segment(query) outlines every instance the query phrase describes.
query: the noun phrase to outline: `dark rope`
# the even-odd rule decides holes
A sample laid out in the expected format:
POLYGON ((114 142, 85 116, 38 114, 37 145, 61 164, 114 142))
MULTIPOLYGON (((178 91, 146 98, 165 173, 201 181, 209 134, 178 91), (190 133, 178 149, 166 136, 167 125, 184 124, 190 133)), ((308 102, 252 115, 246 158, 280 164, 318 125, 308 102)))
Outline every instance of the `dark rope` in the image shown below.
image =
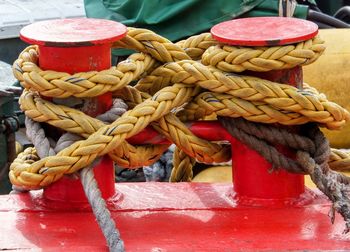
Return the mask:
POLYGON ((240 118, 219 118, 219 120, 231 135, 240 141, 256 151, 272 164, 274 169, 284 169, 290 172, 296 173, 309 174, 312 180, 318 188, 321 191, 332 201, 333 205, 331 211, 331 220, 333 224, 335 210, 342 215, 346 223, 345 233, 350 232, 350 200, 349 196, 350 190, 350 179, 344 175, 331 170, 328 163, 330 152, 329 142, 315 124, 310 123, 299 127, 300 131, 303 136, 292 132, 292 128, 286 128, 264 125, 247 121, 240 118), (286 157, 273 146, 276 144, 280 144, 296 150, 296 160, 286 157))

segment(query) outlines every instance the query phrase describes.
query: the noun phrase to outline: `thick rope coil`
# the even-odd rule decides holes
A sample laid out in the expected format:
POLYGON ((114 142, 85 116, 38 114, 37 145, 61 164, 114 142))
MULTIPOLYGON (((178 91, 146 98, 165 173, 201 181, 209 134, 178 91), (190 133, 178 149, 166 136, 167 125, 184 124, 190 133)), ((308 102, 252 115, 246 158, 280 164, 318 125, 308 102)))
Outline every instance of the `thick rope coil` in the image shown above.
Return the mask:
MULTIPOLYGON (((20 98, 21 108, 28 117, 41 122, 45 122, 54 126, 79 135, 87 137, 105 124, 96 119, 88 116, 81 112, 71 108, 60 105, 56 105, 41 98, 32 93, 24 92, 24 95, 20 98)), ((211 143, 194 136, 174 115, 169 114, 165 116, 165 120, 154 126, 169 139, 175 143, 190 155, 195 157, 201 162, 211 163, 212 162, 224 162, 230 159, 230 150, 228 146, 221 148, 219 145, 211 143), (203 156, 203 151, 208 154, 203 156)), ((150 164, 157 160, 166 149, 167 145, 138 146, 136 147, 123 142, 121 147, 116 149, 109 153, 110 157, 119 165, 123 167, 135 168, 150 164)), ((128 90, 132 90, 132 87, 128 87, 128 90)), ((134 93, 140 92, 134 89, 134 93)), ((136 101, 141 102, 143 99, 136 101)), ((141 97, 141 92, 138 96, 141 97)), ((134 99, 140 99, 135 97, 134 99)))
MULTIPOLYGON (((34 93, 24 91, 19 101, 22 109, 27 117, 38 122, 44 122, 71 133, 77 134, 85 138, 92 134, 105 125, 103 122, 97 119, 101 117, 107 119, 111 119, 113 121, 126 111, 126 105, 121 105, 120 100, 115 100, 114 104, 115 106, 105 113, 94 118, 91 117, 77 110, 61 105, 57 105, 43 99, 34 93)), ((167 149, 168 145, 153 145, 133 146, 125 142, 119 147, 108 154, 120 167, 136 168, 151 164, 160 158, 163 152, 167 149)), ((30 135, 28 135, 32 140, 35 146, 38 146, 38 153, 49 151, 49 143, 43 144, 47 141, 45 136, 43 130, 39 130, 39 124, 34 128, 27 124, 27 132, 29 131, 30 135)), ((81 140, 82 138, 78 139, 75 136, 76 140, 81 140)), ((65 146, 69 146, 67 142, 65 146)), ((41 157, 44 155, 38 155, 41 157)))
POLYGON ((173 43, 167 39, 157 34, 152 31, 146 29, 134 28, 129 27, 127 35, 122 39, 114 43, 113 46, 115 48, 124 48, 133 49, 140 52, 149 53, 153 57, 158 60, 162 62, 169 62, 182 60, 187 59, 191 59, 181 47, 173 43))
MULTIPOLYGON (((194 135, 174 114, 170 113, 162 118, 151 124, 157 131, 175 144, 188 155, 197 159, 197 161, 205 163, 214 163, 226 162, 230 159, 231 153, 231 148, 227 145, 222 146, 199 138, 194 135)), ((133 87, 126 87, 117 93, 116 93, 124 99, 129 101, 128 105, 133 107, 138 104, 147 99, 149 95, 139 91, 133 87)))
POLYGON ((86 140, 77 142, 59 153, 53 157, 43 159, 27 167, 26 170, 18 170, 15 166, 11 166, 9 175, 12 183, 16 185, 23 184, 32 188, 39 188, 47 185, 59 179, 65 174, 75 172, 89 164, 98 156, 105 155, 122 144, 124 140, 136 134, 146 127, 149 123, 158 119, 167 114, 174 108, 180 106, 189 100, 198 92, 198 89, 182 84, 177 84, 165 88, 151 98, 138 105, 133 109, 125 113, 112 124, 101 128, 87 138, 86 140))
MULTIPOLYGON (((350 232, 350 192, 349 190, 350 178, 329 169, 328 162, 330 152, 329 143, 317 126, 311 124, 303 126, 301 131, 305 133, 305 137, 297 136, 285 129, 262 126, 240 119, 219 118, 221 122, 228 132, 239 140, 258 152, 272 164, 274 169, 285 169, 291 172, 309 174, 312 180, 317 186, 333 203, 333 208, 342 215, 346 223, 345 233, 350 232), (288 147, 296 148, 297 152, 297 159, 296 161, 287 157, 278 152, 273 146, 275 143, 285 143, 288 147), (285 135, 291 142, 286 142, 283 138, 285 135), (269 128, 273 129, 271 133, 269 128)), ((334 218, 334 211, 331 215, 332 223, 334 218)))
POLYGON ((114 220, 113 220, 99 189, 96 181, 94 177, 93 168, 94 164, 98 162, 101 159, 97 158, 94 162, 84 169, 80 171, 80 176, 84 191, 92 208, 93 212, 107 242, 110 252, 121 252, 125 251, 124 243, 120 236, 120 232, 116 227, 114 220))
MULTIPOLYGON (((92 164, 81 171, 81 180, 83 188, 98 223, 105 237, 110 251, 124 251, 124 245, 114 221, 111 216, 99 189, 92 170, 96 163, 100 162, 100 158, 97 158, 92 164)), ((27 136, 32 138, 35 149, 39 151, 37 154, 34 152, 34 148, 30 148, 31 154, 32 154, 37 155, 41 158, 54 155, 59 151, 67 147, 77 141, 83 139, 77 135, 70 133, 63 134, 55 144, 53 139, 49 142, 45 135, 44 131, 39 124, 26 117, 27 136), (35 135, 35 131, 40 132, 40 134, 35 135)), ((112 113, 116 118, 126 111, 120 110, 115 110, 116 106, 103 115, 109 119, 108 113, 112 113)), ((113 104, 123 108, 123 104, 119 102, 113 104)), ((21 191, 23 188, 14 187, 15 190, 21 191)))
MULTIPOLYGON (((204 141, 199 148, 195 147, 196 142, 188 140, 183 143, 182 138, 191 139, 190 135, 176 132, 184 132, 183 125, 173 114, 179 110, 194 98, 204 88, 217 93, 227 92, 231 95, 250 102, 255 106, 266 104, 268 114, 275 113, 286 114, 296 117, 298 113, 309 119, 324 124, 330 128, 340 128, 349 118, 348 112, 327 101, 324 96, 315 92, 291 90, 290 86, 273 83, 271 87, 267 84, 259 85, 259 79, 246 79, 230 74, 224 74, 219 71, 189 60, 185 60, 178 63, 170 63, 155 69, 151 75, 144 78, 138 83, 136 87, 151 94, 152 98, 143 95, 138 105, 107 127, 91 119, 75 122, 76 113, 62 107, 58 109, 59 113, 51 113, 58 108, 53 108, 52 104, 44 102, 33 102, 27 94, 21 101, 23 107, 27 107, 26 112, 31 118, 40 121, 49 121, 53 124, 60 125, 58 121, 64 119, 68 124, 62 123, 61 126, 88 137, 85 141, 74 144, 62 151, 56 156, 49 159, 41 160, 32 165, 22 165, 22 171, 13 166, 10 172, 11 180, 20 185, 20 181, 33 188, 40 188, 58 179, 62 174, 74 172, 90 162, 98 156, 118 150, 127 150, 132 147, 124 148, 125 139, 135 134, 152 122, 154 127, 161 131, 171 139, 188 154, 203 162, 226 158, 224 148, 213 145, 208 148, 208 143, 204 141), (210 152, 214 158, 208 158, 210 152), (63 116, 69 114, 68 119, 63 116), (217 155, 212 153, 222 153, 217 155), (177 130, 172 132, 173 128, 177 130)), ((130 29, 128 37, 123 41, 125 47, 142 50, 152 55, 160 61, 171 61, 189 59, 184 50, 155 34, 146 30, 130 29)), ((97 89, 102 90, 91 93, 92 97, 108 91, 118 92, 122 89, 127 91, 126 84, 144 74, 143 72, 154 68, 155 62, 151 57, 141 53, 129 56, 129 60, 119 63, 116 69, 123 74, 120 76, 121 84, 117 81, 111 81, 105 72, 93 72, 102 78, 97 89), (143 61, 150 62, 145 65, 143 61)), ((20 58, 14 65, 14 70, 23 85, 29 89, 38 91, 44 95, 48 91, 32 79, 24 79, 23 76, 37 76, 36 73, 43 73, 35 64, 38 56, 34 47, 21 54, 20 58), (32 70, 27 73, 26 67, 32 70)), ((59 94, 70 92, 70 87, 77 85, 66 80, 59 94)), ((201 39, 199 35, 196 43, 191 44, 191 48, 195 48, 201 39)), ((57 78, 43 83, 60 83, 57 78)), ((203 36, 202 40, 210 41, 211 37, 203 36)), ((96 84, 89 80, 88 84, 92 87, 96 84)), ((190 43, 185 41, 178 44, 190 43)), ((59 74, 51 71, 52 75, 59 74)), ((124 154, 119 152, 118 156, 124 154)))
POLYGON ((20 54, 18 59, 13 63, 13 71, 14 75, 21 83, 24 88, 30 90, 37 91, 42 95, 47 97, 66 98, 70 96, 81 97, 93 97, 101 95, 107 92, 112 92, 125 86, 137 79, 155 65, 156 61, 147 54, 139 53, 130 55, 127 60, 120 62, 115 68, 114 66, 107 70, 99 71, 92 71, 84 73, 78 73, 71 75, 64 72, 57 72, 49 70, 45 71, 41 70, 37 65, 39 55, 37 46, 29 46, 20 54))
POLYGON ((205 51, 202 57, 202 63, 205 65, 210 65, 227 72, 241 72, 247 70, 255 71, 259 72, 292 68, 296 66, 304 66, 313 62, 322 54, 325 49, 324 42, 318 35, 312 39, 292 45, 267 47, 244 47, 236 46, 218 45, 211 47, 205 51))
MULTIPOLYGON (((328 101, 324 95, 305 85, 304 90, 300 90, 295 87, 289 85, 281 84, 248 76, 240 76, 232 74, 226 74, 218 70, 206 67, 198 62, 192 61, 182 61, 178 62, 174 62, 161 66, 156 69, 149 75, 139 81, 135 87, 144 92, 153 93, 157 90, 165 87, 172 83, 182 82, 188 84, 195 84, 211 91, 211 93, 203 93, 198 96, 205 97, 202 104, 197 104, 200 108, 206 101, 211 102, 212 105, 204 107, 208 109, 212 106, 219 106, 219 97, 212 97, 218 95, 227 99, 231 97, 240 98, 231 100, 239 103, 227 109, 225 105, 220 107, 229 113, 229 109, 236 110, 241 110, 248 120, 248 116, 259 115, 255 120, 264 120, 265 123, 277 122, 282 121, 284 124, 303 123, 310 121, 314 121, 323 124, 330 129, 337 129, 343 126, 350 118, 350 113, 338 105, 328 101), (295 121, 295 117, 306 117, 295 121), (293 122, 288 123, 287 120, 292 120, 293 122)), ((213 113, 212 109, 206 115, 213 113)), ((185 114, 190 114, 187 110, 185 114)))
MULTIPOLYGON (((329 121, 330 116, 336 117, 334 122, 327 122, 327 127, 333 129, 341 126, 349 116, 342 107, 324 100, 322 96, 318 97, 318 94, 306 92, 302 93, 297 89, 287 85, 285 89, 279 84, 252 77, 244 77, 232 76, 226 77, 222 74, 215 78, 215 74, 220 72, 212 70, 213 74, 211 74, 207 80, 216 81, 216 87, 209 90, 224 92, 252 101, 259 101, 263 99, 271 105, 275 107, 279 107, 284 110, 290 110, 294 112, 298 112, 308 117, 311 117, 311 120, 321 122, 329 121), (233 84, 236 84, 236 88, 232 89, 233 84), (247 84, 253 85, 250 89, 247 84), (265 86, 261 86, 262 82, 264 82, 265 86), (242 83, 239 87, 236 83, 242 83), (246 86, 242 88, 243 82, 246 86), (228 83, 224 83, 226 78, 228 83), (310 110, 312 111, 305 110, 305 108, 310 110)), ((205 88, 209 88, 208 85, 214 83, 206 81, 200 81, 208 70, 199 63, 185 61, 184 64, 185 69, 180 70, 179 65, 169 64, 164 67, 159 68, 137 85, 137 88, 146 91, 139 87, 150 86, 161 88, 164 86, 164 80, 161 87, 157 85, 159 78, 151 76, 164 74, 170 75, 165 71, 165 67, 168 72, 170 69, 173 76, 176 74, 178 81, 187 83, 191 82, 179 76, 194 72, 191 77, 199 77, 200 79, 197 84, 201 85, 205 88)), ((167 78, 167 84, 171 81, 167 78)), ((173 78, 171 82, 177 81, 173 78)), ((280 115, 282 113, 273 113, 280 115)), ((47 95, 45 91, 43 95, 47 95)), ((260 110, 259 114, 263 114, 260 110)))

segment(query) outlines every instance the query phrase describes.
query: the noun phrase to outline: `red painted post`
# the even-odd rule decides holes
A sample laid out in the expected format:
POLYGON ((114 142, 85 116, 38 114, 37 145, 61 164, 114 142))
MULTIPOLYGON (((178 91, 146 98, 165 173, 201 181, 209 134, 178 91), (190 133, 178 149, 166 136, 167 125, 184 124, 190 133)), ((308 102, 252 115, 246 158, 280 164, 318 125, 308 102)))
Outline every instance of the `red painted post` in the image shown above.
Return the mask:
MULTIPOLYGON (((125 36, 127 32, 126 26, 116 22, 107 20, 80 18, 82 19, 74 19, 52 20, 35 23, 25 27, 21 30, 20 35, 21 39, 31 44, 37 44, 39 47, 39 66, 44 70, 52 70, 66 72, 72 74, 80 72, 105 70, 111 67, 111 43, 125 36)), ((72 174, 63 178, 50 186, 44 189, 44 197, 48 200, 55 202, 61 202, 73 204, 86 203, 87 201, 78 176, 72 174)), ((105 199, 112 197, 115 193, 114 167, 112 160, 106 155, 94 169, 95 176, 100 188, 102 195, 105 199)), ((101 96, 85 99, 82 111, 91 116, 95 116, 108 110, 112 104, 112 97, 111 93, 106 93, 101 96)))
MULTIPOLYGON (((305 192, 304 179, 303 175, 292 174, 282 170, 271 172, 272 165, 268 162, 260 155, 249 147, 233 138, 231 138, 233 167, 235 196, 240 204, 253 205, 265 205, 271 203, 282 202, 284 205, 295 201, 301 194, 305 192)), ((303 20, 291 18, 267 17, 259 17, 261 18, 238 19, 221 23, 212 27, 211 32, 214 38, 223 43, 239 46, 274 46, 300 42, 312 38, 317 34, 318 30, 317 26, 310 22, 303 20)), ((292 69, 271 71, 267 72, 257 72, 247 71, 242 74, 256 76, 273 81, 300 87, 302 86, 302 70, 299 66, 292 69)), ((294 153, 290 150, 279 146, 275 146, 282 152, 293 157, 294 153)))

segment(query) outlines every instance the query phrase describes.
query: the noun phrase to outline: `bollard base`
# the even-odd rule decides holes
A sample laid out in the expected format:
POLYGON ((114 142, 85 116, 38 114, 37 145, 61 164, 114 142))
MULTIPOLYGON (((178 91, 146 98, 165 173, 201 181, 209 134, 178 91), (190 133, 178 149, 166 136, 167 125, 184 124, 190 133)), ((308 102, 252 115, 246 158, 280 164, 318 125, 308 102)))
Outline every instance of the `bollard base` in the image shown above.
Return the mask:
MULTIPOLYGON (((118 191, 124 195, 116 204, 110 204, 109 208, 125 243, 126 251, 246 251, 267 250, 271 251, 294 250, 347 250, 350 245, 350 236, 342 234, 346 224, 337 213, 333 226, 328 216, 331 205, 324 196, 320 195, 319 191, 314 191, 315 197, 297 207, 283 207, 279 206, 259 207, 238 206, 236 201, 230 196, 233 192, 231 183, 227 184, 183 183, 172 184, 162 183, 118 183, 118 191)), ((104 238, 96 223, 94 215, 90 211, 53 210, 36 204, 35 198, 40 197, 40 191, 28 193, 0 196, 0 213, 1 231, 0 248, 4 249, 29 250, 41 249, 47 251, 103 251, 107 250, 104 238)))

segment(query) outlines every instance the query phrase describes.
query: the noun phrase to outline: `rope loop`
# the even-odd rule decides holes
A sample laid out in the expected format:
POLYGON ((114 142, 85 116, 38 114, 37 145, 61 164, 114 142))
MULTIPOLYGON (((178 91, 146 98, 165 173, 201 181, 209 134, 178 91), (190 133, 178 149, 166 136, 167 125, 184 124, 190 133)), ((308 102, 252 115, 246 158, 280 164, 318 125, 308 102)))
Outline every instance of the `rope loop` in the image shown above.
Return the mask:
POLYGON ((255 47, 229 46, 222 44, 210 47, 204 53, 202 57, 202 63, 205 65, 210 65, 227 72, 241 72, 247 70, 262 72, 274 70, 288 69, 297 66, 302 66, 310 64, 316 60, 322 54, 325 49, 324 42, 318 35, 312 39, 295 44, 283 46, 263 47, 255 47))
MULTIPOLYGON (((348 178, 328 169, 349 169, 349 154, 335 150, 331 153, 327 142, 314 124, 331 129, 340 129, 350 118, 349 112, 340 106, 327 100, 326 96, 306 84, 300 89, 291 86, 249 76, 235 74, 246 70, 263 71, 286 69, 313 63, 325 50, 324 42, 318 37, 291 45, 253 48, 223 45, 215 41, 208 32, 174 43, 149 30, 129 27, 127 36, 113 44, 113 48, 125 48, 139 51, 110 69, 71 74, 41 69, 38 65, 39 54, 37 45, 27 47, 13 64, 13 73, 24 89, 20 99, 21 108, 27 117, 27 126, 35 132, 29 133, 36 147, 27 149, 17 157, 10 167, 9 177, 13 185, 24 190, 37 189, 50 185, 66 174, 74 173, 92 164, 95 159, 108 154, 119 166, 131 168, 148 165, 156 161, 169 146, 165 145, 153 146, 148 145, 134 146, 126 141, 150 125, 177 146, 174 156, 174 168, 170 181, 191 181, 192 169, 196 161, 206 163, 222 163, 230 160, 231 151, 228 145, 210 142, 194 136, 183 122, 189 120, 205 120, 209 116, 238 118, 232 131, 244 141, 254 142, 269 154, 268 160, 293 172, 310 174, 316 184, 334 203, 336 208, 344 217, 349 227, 348 198, 344 197, 348 178), (112 91, 115 106, 105 114, 93 118, 76 109, 55 103, 56 98, 80 99, 99 96, 112 91), (277 123, 287 125, 308 125, 309 135, 297 136, 280 132, 269 125, 277 123), (281 156, 267 141, 286 143, 298 150, 298 157, 296 161, 281 156), (46 123, 66 131, 55 146, 45 135, 39 123, 46 123), (253 135, 244 131, 252 130, 251 121, 266 124, 258 126, 253 135), (53 101, 46 100, 41 97, 53 97, 53 101), (335 191, 331 191, 331 186, 335 186, 335 191), (74 135, 74 141, 68 140, 74 135), (332 181, 331 185, 324 181, 332 181)), ((85 178, 90 175, 82 171, 85 178)), ((115 245, 118 239, 110 242, 115 245)))

